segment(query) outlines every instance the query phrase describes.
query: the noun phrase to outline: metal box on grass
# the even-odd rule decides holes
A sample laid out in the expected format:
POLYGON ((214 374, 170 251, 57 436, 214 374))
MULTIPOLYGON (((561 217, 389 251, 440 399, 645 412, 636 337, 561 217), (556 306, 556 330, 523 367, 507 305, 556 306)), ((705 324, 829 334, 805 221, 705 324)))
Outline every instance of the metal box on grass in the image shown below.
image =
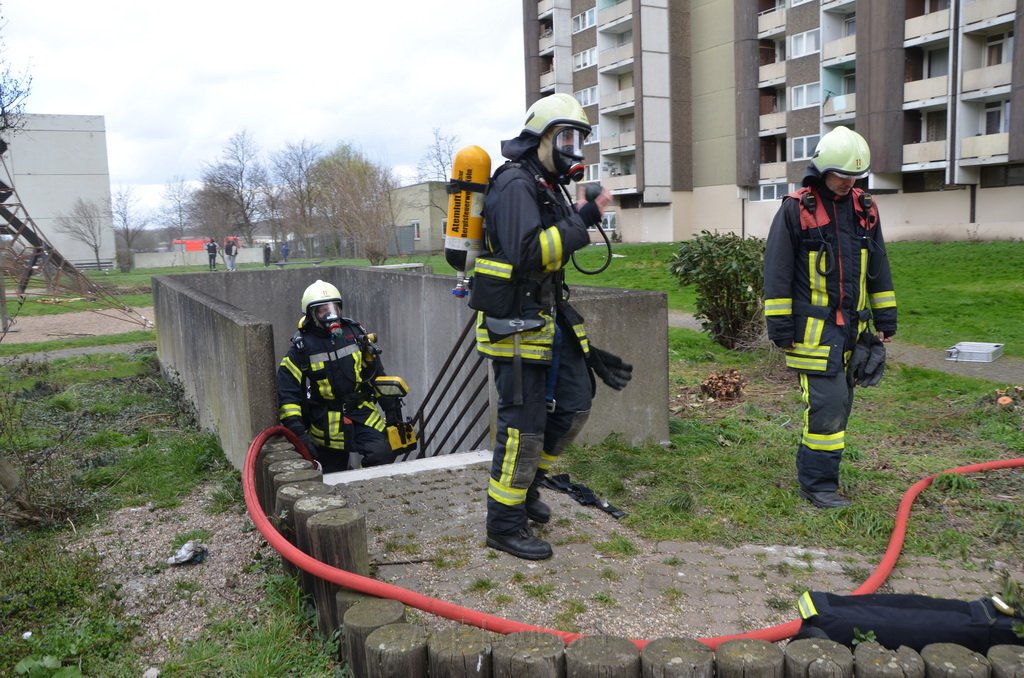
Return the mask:
POLYGON ((1003 354, 1003 344, 999 343, 969 342, 960 342, 954 346, 946 349, 946 360, 961 362, 992 362, 1003 354))

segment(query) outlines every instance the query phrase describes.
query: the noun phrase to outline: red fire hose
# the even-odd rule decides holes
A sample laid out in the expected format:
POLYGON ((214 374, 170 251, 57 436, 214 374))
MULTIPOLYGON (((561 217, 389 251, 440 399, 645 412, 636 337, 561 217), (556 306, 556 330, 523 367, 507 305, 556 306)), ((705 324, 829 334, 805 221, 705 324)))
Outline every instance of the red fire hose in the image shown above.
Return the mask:
MULTIPOLYGON (((262 431, 250 444, 242 471, 243 492, 250 517, 256 527, 274 549, 299 569, 340 586, 377 597, 393 599, 425 612, 501 634, 525 631, 538 631, 559 636, 568 644, 579 638, 582 634, 535 626, 484 613, 330 566, 307 555, 285 539, 268 520, 255 493, 255 466, 258 455, 264 444, 273 436, 284 435, 307 459, 311 458, 295 435, 284 426, 275 426, 262 431)), ((875 592, 894 568, 902 548, 911 507, 915 499, 939 474, 934 474, 917 482, 906 491, 898 507, 894 529, 885 554, 873 573, 852 594, 857 595, 875 592)), ((712 649, 729 640, 744 638, 776 642, 793 636, 800 630, 801 620, 797 619, 786 623, 746 633, 697 639, 712 649)), ((1024 466, 1024 457, 968 465, 942 472, 964 474, 1024 466)), ((650 641, 637 639, 632 642, 641 649, 650 641)))

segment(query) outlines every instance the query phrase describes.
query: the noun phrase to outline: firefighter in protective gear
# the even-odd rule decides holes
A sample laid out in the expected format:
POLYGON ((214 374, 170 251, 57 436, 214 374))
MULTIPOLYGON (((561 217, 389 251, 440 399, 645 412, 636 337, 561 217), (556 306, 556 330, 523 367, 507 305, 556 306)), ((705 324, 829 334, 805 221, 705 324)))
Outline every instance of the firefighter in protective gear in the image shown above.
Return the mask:
MULTIPOLYGON (((845 447, 845 430, 853 403, 854 385, 864 374, 851 375, 850 364, 859 340, 872 324, 884 343, 897 331, 897 305, 877 208, 870 195, 853 184, 869 174, 870 150, 862 136, 844 127, 838 127, 821 137, 799 190, 786 196, 772 223, 766 245, 764 268, 765 313, 769 338, 786 352, 786 365, 797 372, 805 405, 804 424, 796 460, 800 495, 821 509, 850 506, 850 501, 838 493, 840 461, 845 447)), ((873 366, 879 379, 881 367, 876 350, 873 366)), ((853 371, 863 371, 859 360, 853 371)))
POLYGON ((342 316, 342 297, 337 287, 320 279, 306 288, 301 300, 302 315, 288 351, 277 369, 277 386, 280 422, 298 436, 326 473, 348 470, 350 452, 361 454, 363 467, 391 463, 395 458, 385 432, 385 421, 378 409, 371 383, 374 377, 385 374, 374 339, 358 322, 342 316))
POLYGON ((569 94, 556 94, 541 99, 529 108, 523 129, 516 138, 502 142, 502 154, 509 160, 495 171, 484 205, 486 252, 477 258, 469 304, 478 311, 476 334, 478 351, 491 360, 498 396, 496 441, 488 487, 487 512, 487 545, 525 559, 541 560, 552 556, 551 546, 533 533, 528 521, 543 524, 550 520, 550 508, 541 500, 538 487, 545 471, 580 431, 588 416, 596 385, 591 369, 616 391, 626 386, 632 367, 607 351, 598 353, 588 342, 582 317, 568 304, 563 269, 575 251, 589 244, 588 227, 597 224, 612 196, 606 191, 576 207, 563 186, 582 177, 583 142, 591 127, 582 106, 569 94))

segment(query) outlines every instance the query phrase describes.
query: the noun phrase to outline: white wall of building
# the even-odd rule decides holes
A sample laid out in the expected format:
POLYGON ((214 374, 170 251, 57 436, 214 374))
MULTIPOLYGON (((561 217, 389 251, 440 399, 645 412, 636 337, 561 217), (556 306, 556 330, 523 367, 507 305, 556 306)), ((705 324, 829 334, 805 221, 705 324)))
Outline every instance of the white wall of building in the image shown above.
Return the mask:
POLYGON ((105 216, 101 236, 100 260, 114 261, 116 246, 110 211, 111 199, 104 116, 27 114, 24 119, 25 125, 7 139, 9 148, 4 158, 21 204, 43 235, 63 257, 74 263, 94 261, 95 257, 90 247, 59 232, 57 225, 59 217, 68 215, 79 198, 100 205, 105 216))

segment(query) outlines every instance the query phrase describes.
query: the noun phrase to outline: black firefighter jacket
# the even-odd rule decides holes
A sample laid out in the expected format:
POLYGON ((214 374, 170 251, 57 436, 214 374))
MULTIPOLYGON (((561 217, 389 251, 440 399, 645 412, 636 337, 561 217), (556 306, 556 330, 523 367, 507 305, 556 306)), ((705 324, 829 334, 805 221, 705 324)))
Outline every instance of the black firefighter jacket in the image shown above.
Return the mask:
POLYGON ((801 190, 786 196, 772 223, 766 245, 764 272, 765 313, 769 338, 777 345, 787 349, 786 365, 803 373, 835 375, 844 369, 844 352, 852 349, 860 333, 868 328, 868 320, 873 320, 876 329, 891 337, 897 330, 897 309, 891 274, 877 211, 870 196, 857 189, 841 198, 828 189, 812 169, 801 190))

